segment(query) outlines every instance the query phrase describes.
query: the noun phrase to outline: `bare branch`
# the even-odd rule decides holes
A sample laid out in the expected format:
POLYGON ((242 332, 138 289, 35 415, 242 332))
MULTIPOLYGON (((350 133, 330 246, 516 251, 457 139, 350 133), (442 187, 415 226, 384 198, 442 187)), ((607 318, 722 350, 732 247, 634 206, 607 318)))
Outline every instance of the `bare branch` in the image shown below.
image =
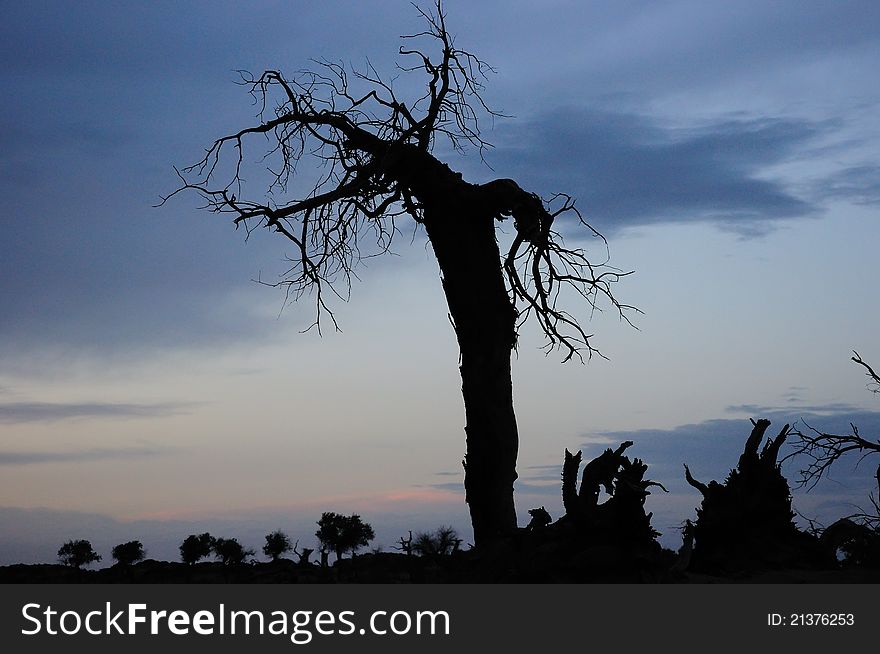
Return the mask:
POLYGON ((868 388, 874 393, 880 393, 880 377, 869 364, 862 360, 861 356, 856 351, 852 351, 854 355, 851 360, 865 368, 867 372, 866 373, 870 381, 869 380, 868 388))
POLYGON ((277 70, 267 70, 258 76, 239 70, 239 84, 246 88, 257 108, 259 122, 214 141, 201 160, 176 172, 182 185, 161 200, 160 205, 183 191, 198 193, 205 201, 204 208, 214 213, 230 215, 235 226, 244 226, 247 235, 260 226, 283 235, 295 246, 290 269, 276 285, 285 287, 290 301, 312 295, 317 311, 314 326, 320 329, 322 314, 333 316, 326 301, 327 294, 347 299, 355 269, 362 260, 390 251, 396 233, 395 217, 407 213, 420 223, 423 218, 418 192, 390 170, 399 163, 400 148, 410 145, 429 152, 438 134, 446 137, 457 150, 472 144, 482 153, 489 145, 481 136, 477 111, 491 117, 502 115, 488 108, 481 95, 483 77, 493 69, 472 54, 456 47, 447 29, 442 5, 438 0, 431 12, 416 8, 428 26, 424 32, 402 37, 441 51, 436 65, 422 50, 400 48, 402 57, 418 54, 422 64, 414 69, 427 73, 426 95, 408 103, 397 97, 393 88, 368 61, 364 70, 348 72, 342 64, 326 60, 314 61, 315 70, 300 71, 290 79, 277 70), (247 187, 243 175, 246 146, 254 136, 266 137, 271 145, 261 154, 271 180, 261 197, 247 187), (277 204, 274 199, 277 193, 286 193, 299 164, 309 157, 323 173, 307 195, 277 204))
POLYGON ((603 300, 612 306, 623 321, 632 326, 630 315, 640 311, 635 307, 619 302, 613 292, 612 285, 632 273, 608 266, 607 241, 585 221, 569 195, 557 194, 544 203, 537 195, 525 192, 513 180, 505 179, 487 183, 495 195, 502 215, 513 215, 517 233, 506 255, 503 266, 514 302, 521 303, 518 327, 531 316, 535 317, 547 338, 547 349, 561 348, 564 352, 564 362, 576 356, 583 361, 582 353, 603 355, 591 343, 592 334, 587 334, 575 316, 558 307, 566 291, 572 291, 585 300, 592 311, 601 311, 603 300), (597 264, 590 261, 582 248, 567 248, 562 235, 552 228, 555 220, 565 214, 573 215, 602 245, 606 253, 605 260, 597 264))
POLYGON ((809 461, 806 467, 800 471, 800 485, 812 489, 827 474, 830 467, 841 458, 850 453, 859 453, 865 456, 874 453, 880 453, 880 441, 873 442, 862 438, 857 427, 850 423, 852 433, 843 435, 821 432, 802 421, 807 431, 795 427, 791 430, 790 434, 798 439, 796 449, 786 456, 783 460, 796 456, 806 456, 809 461))
MULTIPOLYGON (((313 61, 314 68, 287 77, 278 70, 267 70, 258 76, 240 70, 239 82, 254 99, 258 122, 214 141, 199 161, 177 172, 182 184, 161 203, 184 191, 200 194, 208 211, 226 215, 248 234, 261 227, 282 234, 294 247, 289 268, 278 282, 259 282, 284 287, 291 302, 309 295, 317 307, 314 327, 320 331, 323 314, 337 326, 327 298, 348 298, 357 267, 363 260, 389 252, 398 231, 394 218, 406 214, 420 224, 424 219, 424 201, 438 194, 437 172, 449 175, 450 170, 429 154, 438 136, 445 137, 456 151, 474 146, 481 155, 491 145, 482 137, 481 120, 503 116, 485 103, 483 82, 493 69, 475 55, 458 47, 448 31, 440 0, 428 11, 415 7, 427 26, 422 32, 402 36, 407 45, 398 51, 403 59, 417 62, 401 69, 426 75, 424 96, 402 99, 368 60, 363 70, 349 71, 343 64, 326 60, 313 61), (245 150, 256 140, 269 179, 262 193, 255 192, 244 180, 245 150), (298 166, 310 159, 319 177, 304 196, 290 197, 298 166)), ((467 184, 458 174, 456 187, 484 208, 490 219, 513 217, 517 235, 501 264, 512 302, 518 306, 518 328, 533 315, 546 336, 548 349, 561 348, 565 361, 600 354, 575 316, 561 308, 567 295, 586 301, 591 313, 610 305, 628 325, 637 308, 618 302, 612 290, 614 284, 631 273, 608 266, 607 241, 583 219, 570 196, 561 193, 545 201, 506 179, 479 186, 467 184), (553 224, 567 217, 576 218, 605 252, 599 264, 589 259, 584 249, 567 246, 553 224)))
MULTIPOLYGON (((790 433, 797 438, 796 448, 782 460, 797 456, 807 457, 808 464, 800 472, 800 485, 811 489, 826 475, 833 464, 849 453, 861 453, 857 465, 867 456, 880 453, 880 439, 873 441, 863 438, 855 424, 850 423, 851 434, 837 434, 821 432, 802 420, 806 431, 794 428, 790 433)), ((870 381, 869 388, 873 384, 880 384, 880 380, 870 365, 864 361, 854 350, 852 360, 866 369, 870 381)), ((874 393, 879 391, 871 389, 874 393)))

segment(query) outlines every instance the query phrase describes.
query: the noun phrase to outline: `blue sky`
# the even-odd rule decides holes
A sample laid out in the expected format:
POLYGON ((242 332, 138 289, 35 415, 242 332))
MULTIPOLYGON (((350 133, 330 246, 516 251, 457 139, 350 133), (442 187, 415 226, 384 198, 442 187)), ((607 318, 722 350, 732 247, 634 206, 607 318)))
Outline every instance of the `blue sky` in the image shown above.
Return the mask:
MULTIPOLYGON (((210 141, 253 120, 254 109, 235 79, 235 70, 300 69, 320 57, 392 71, 400 35, 420 29, 418 16, 408 2, 241 3, 5 3, 0 31, 0 75, 7 96, 0 110, 0 221, 0 534, 0 561, 51 560, 62 539, 141 539, 156 556, 173 557, 174 544, 203 524, 254 541, 278 526, 306 541, 321 510, 360 511, 388 546, 403 532, 450 522, 468 532, 459 463, 465 446, 456 352, 433 256, 422 232, 396 242, 395 253, 361 268, 350 303, 336 307, 342 333, 299 334, 311 322, 310 306, 285 306, 280 292, 254 283, 283 273, 285 244, 267 234, 243 235, 187 198, 153 208, 177 184, 172 167, 196 161, 210 141)), ((476 158, 439 153, 474 182, 509 176, 537 193, 570 192, 587 218, 608 237, 613 264, 636 273, 619 285, 620 298, 643 309, 634 331, 610 313, 581 314, 607 359, 561 365, 559 355, 544 356, 535 329, 526 327, 514 366, 515 400, 521 435, 519 514, 540 503, 559 515, 557 472, 564 448, 593 448, 634 436, 634 449, 672 493, 648 499, 667 540, 700 499, 680 479, 683 460, 702 478, 724 476, 750 428, 748 417, 770 416, 776 426, 807 416, 840 431, 857 419, 864 435, 880 429, 880 406, 849 356, 853 348, 878 363, 876 269, 880 183, 877 63, 880 58, 880 7, 874 2, 455 2, 445 3, 458 45, 478 53, 498 70, 488 82, 488 101, 511 116, 487 127, 489 169, 476 158)), ((871 470, 844 465, 837 478, 796 499, 804 511, 827 519, 866 499, 871 470)), ((398 89, 417 89, 418 81, 400 77, 398 89)), ((579 231, 562 226, 568 239, 578 243, 579 231)))

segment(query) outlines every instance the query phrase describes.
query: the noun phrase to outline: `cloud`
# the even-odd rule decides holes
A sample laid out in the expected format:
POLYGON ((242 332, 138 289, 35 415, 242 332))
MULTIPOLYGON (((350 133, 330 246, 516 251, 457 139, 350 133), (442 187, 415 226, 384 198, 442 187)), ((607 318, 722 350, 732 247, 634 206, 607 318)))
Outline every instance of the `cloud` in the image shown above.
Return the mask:
POLYGON ((520 495, 529 495, 561 497, 561 486, 559 480, 554 484, 549 484, 533 483, 518 480, 515 484, 515 491, 520 495))
POLYGON ((757 236, 771 230, 777 221, 816 215, 821 208, 789 190, 783 180, 767 176, 767 169, 797 156, 811 141, 832 130, 835 124, 792 118, 736 118, 685 128, 665 126, 650 116, 592 107, 570 107, 544 113, 529 120, 517 120, 500 128, 496 148, 488 161, 495 169, 546 196, 562 190, 575 196, 587 219, 606 234, 626 227, 675 222, 710 222, 745 236, 757 236))
POLYGON ((0 466, 16 466, 49 463, 76 463, 103 460, 113 460, 152 457, 166 453, 166 449, 148 448, 92 448, 78 451, 48 452, 0 452, 0 466))
POLYGON ((80 418, 134 418, 165 417, 185 413, 192 404, 174 402, 149 404, 115 403, 53 403, 31 402, 0 403, 0 423, 19 423, 62 420, 80 418))
POLYGON ((880 204, 880 166, 872 164, 865 164, 846 168, 833 174, 826 179, 817 182, 815 188, 816 195, 823 200, 836 199, 842 199, 862 205, 873 206, 880 204))
MULTIPOLYGON (((195 6, 181 9, 173 21, 150 3, 135 8, 89 3, 46 11, 22 2, 10 7, 0 28, 0 74, 16 100, 0 107, 0 130, 0 186, 8 219, 0 249, 0 303, 11 318, 0 322, 0 357, 26 357, 49 343, 56 349, 134 355, 156 348, 195 348, 260 341, 277 333, 277 323, 245 308, 267 305, 276 315, 282 296, 252 289, 251 278, 273 279, 285 269, 283 241, 256 233, 246 249, 229 224, 195 212, 196 198, 153 210, 157 197, 176 188, 171 164, 185 164, 217 135, 252 118, 247 102, 229 82, 233 68, 261 68, 325 55, 350 61, 370 51, 380 69, 390 71, 402 25, 419 28, 419 17, 405 1, 381 6, 350 4, 340 13, 334 2, 292 7, 240 7, 231 2, 207 13, 195 6), (331 25, 346 37, 329 43, 320 29, 302 29, 295 40, 288 37, 291 16, 299 26, 331 25), (384 26, 379 43, 364 21, 384 26), (229 47, 230 38, 255 47, 229 47)), ((586 101, 590 93, 630 95, 651 104, 677 85, 725 84, 736 71, 761 72, 771 60, 797 60, 876 41, 873 3, 804 9, 798 4, 756 3, 721 9, 712 3, 603 6, 561 12, 497 3, 450 6, 450 19, 480 51, 497 52, 501 75, 492 83, 497 90, 509 82, 519 87, 510 108, 586 101), (556 78, 565 90, 550 99, 533 90, 556 78), (487 20, 496 27, 492 36, 478 27, 487 20), (535 38, 535 25, 556 38, 535 38), (514 63, 519 57, 529 58, 529 70, 514 63), (559 68, 560 58, 571 62, 572 69, 559 68)), ((817 213, 815 201, 798 197, 779 180, 765 177, 768 167, 795 152, 828 125, 793 119, 737 119, 677 130, 637 113, 583 107, 547 112, 530 120, 513 120, 498 133, 495 169, 543 192, 566 190, 578 196, 586 215, 607 233, 632 225, 705 220, 753 237, 766 232, 776 221, 817 213)), ((827 193, 876 197, 868 165, 829 182, 827 193)), ((839 87, 835 84, 815 84, 822 94, 839 87)))
POLYGON ((463 482, 443 482, 445 483, 440 483, 421 485, 416 485, 415 488, 427 488, 442 491, 450 491, 454 492, 463 491, 463 482))
POLYGON ((801 413, 815 415, 840 415, 856 413, 860 409, 854 405, 845 403, 811 404, 803 404, 797 395, 789 398, 789 405, 784 407, 750 404, 730 405, 725 408, 725 412, 736 413, 744 413, 750 416, 761 416, 769 414, 779 415, 784 414, 796 414, 801 413))
POLYGON ((526 485, 536 482, 554 482, 556 490, 559 490, 559 484, 561 480, 562 459, 561 456, 558 464, 540 465, 533 465, 524 467, 520 469, 520 476, 516 488, 519 490, 524 489, 526 485))

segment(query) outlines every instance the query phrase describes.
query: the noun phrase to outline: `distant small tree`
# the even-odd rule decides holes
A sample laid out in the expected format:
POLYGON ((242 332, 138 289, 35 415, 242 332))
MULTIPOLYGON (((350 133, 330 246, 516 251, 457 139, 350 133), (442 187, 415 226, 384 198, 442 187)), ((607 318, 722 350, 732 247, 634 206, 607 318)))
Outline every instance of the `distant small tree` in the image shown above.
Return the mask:
POLYGON ((64 564, 78 569, 93 562, 98 562, 103 558, 93 550, 91 543, 87 540, 70 540, 62 545, 57 554, 59 559, 64 564))
POLYGON ((112 558, 118 562, 121 566, 129 566, 136 562, 143 560, 145 556, 145 552, 142 543, 137 540, 117 545, 112 550, 112 558))
POLYGON ((459 550, 462 541, 459 537, 455 529, 450 526, 442 526, 432 532, 423 532, 417 533, 411 543, 413 553, 424 556, 439 556, 450 555, 459 550))
POLYGON ((393 546, 393 548, 407 555, 407 556, 411 556, 413 552, 413 534, 411 530, 410 530, 407 537, 402 536, 399 538, 398 545, 393 546))
POLYGON ((215 556, 225 565, 234 565, 243 563, 246 558, 255 554, 254 550, 245 548, 234 538, 227 539, 223 538, 214 539, 212 548, 215 556))
POLYGON ((363 522, 358 514, 347 516, 331 512, 325 512, 317 523, 319 527, 316 536, 323 546, 334 551, 339 561, 347 550, 354 553, 361 547, 367 546, 375 537, 373 529, 369 524, 363 522))
POLYGON ((290 539, 283 531, 277 530, 265 536, 266 542, 262 549, 263 553, 274 561, 278 560, 282 555, 293 550, 290 539))
POLYGON ((179 548, 182 561, 190 565, 195 564, 198 560, 210 556, 213 548, 214 539, 208 532, 198 535, 190 535, 183 541, 179 548))

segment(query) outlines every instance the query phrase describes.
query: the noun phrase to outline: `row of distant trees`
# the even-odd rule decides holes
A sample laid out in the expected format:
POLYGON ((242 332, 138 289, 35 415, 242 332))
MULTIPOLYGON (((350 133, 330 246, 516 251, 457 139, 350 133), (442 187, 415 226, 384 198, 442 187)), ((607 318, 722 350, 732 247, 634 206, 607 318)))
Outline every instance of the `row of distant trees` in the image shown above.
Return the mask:
MULTIPOLYGON (((362 520, 358 514, 346 515, 326 511, 317 523, 318 529, 315 534, 320 544, 321 565, 326 566, 329 553, 334 552, 338 561, 348 552, 355 553, 361 548, 366 546, 376 537, 372 526, 362 520)), ((239 565, 256 554, 255 550, 245 547, 235 538, 217 538, 207 532, 187 536, 179 546, 180 558, 184 563, 192 565, 203 559, 213 556, 224 565, 239 565)), ((401 538, 399 549, 409 554, 431 555, 441 553, 449 554, 457 550, 461 542, 452 527, 441 527, 435 531, 419 533, 414 539, 411 531, 408 539, 401 538)), ((287 534, 279 529, 266 535, 262 552, 274 562, 288 554, 295 554, 300 564, 308 564, 315 549, 308 548, 298 549, 299 541, 293 542, 287 534)), ((101 561, 102 557, 97 554, 88 540, 72 540, 63 544, 58 551, 59 560, 66 565, 77 568, 101 561)), ((146 554, 142 542, 135 540, 112 547, 112 557, 120 566, 129 566, 144 559, 146 554)))

